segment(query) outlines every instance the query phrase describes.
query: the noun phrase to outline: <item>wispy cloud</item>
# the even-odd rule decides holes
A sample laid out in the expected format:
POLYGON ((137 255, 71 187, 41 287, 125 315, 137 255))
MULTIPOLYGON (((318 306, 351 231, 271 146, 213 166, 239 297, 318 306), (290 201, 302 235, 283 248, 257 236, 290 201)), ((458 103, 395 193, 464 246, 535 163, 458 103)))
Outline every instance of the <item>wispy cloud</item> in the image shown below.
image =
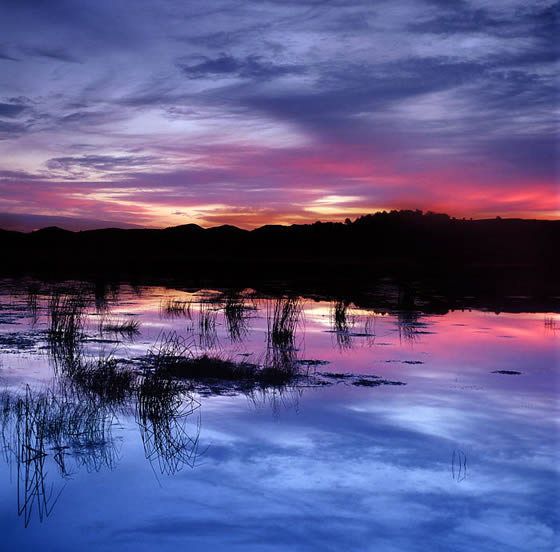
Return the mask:
POLYGON ((14 209, 82 217, 91 212, 101 219, 164 225, 193 221, 210 224, 230 221, 250 227, 269 220, 289 223, 314 218, 335 219, 377 208, 412 207, 447 210, 454 216, 498 215, 560 216, 557 195, 558 63, 559 3, 551 0, 498 2, 421 0, 372 3, 364 0, 326 2, 313 0, 253 2, 226 0, 216 5, 196 0, 186 5, 179 3, 101 3, 85 0, 80 9, 61 0, 34 4, 33 14, 20 2, 7 3, 0 21, 0 63, 10 69, 0 73, 0 183, 4 210, 14 209))

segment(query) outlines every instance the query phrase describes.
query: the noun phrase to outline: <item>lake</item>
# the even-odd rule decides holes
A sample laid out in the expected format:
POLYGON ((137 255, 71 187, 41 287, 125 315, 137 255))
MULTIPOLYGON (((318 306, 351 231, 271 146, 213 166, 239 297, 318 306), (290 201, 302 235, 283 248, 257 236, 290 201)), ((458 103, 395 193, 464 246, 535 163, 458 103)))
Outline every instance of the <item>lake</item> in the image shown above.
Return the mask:
POLYGON ((518 312, 492 312, 482 308, 428 312, 420 306, 401 309, 395 289, 387 285, 383 302, 376 296, 360 305, 344 298, 237 290, 182 289, 158 286, 4 279, 0 281, 0 427, 1 431, 0 496, 2 551, 150 551, 154 550, 303 551, 558 551, 560 481, 558 455, 560 442, 559 419, 560 315, 555 312, 529 312, 520 297, 518 312), (221 370, 235 369, 236 378, 156 378, 158 362, 174 362, 180 357, 219 360, 221 370), (291 376, 281 380, 253 376, 270 367, 289 366, 291 376))

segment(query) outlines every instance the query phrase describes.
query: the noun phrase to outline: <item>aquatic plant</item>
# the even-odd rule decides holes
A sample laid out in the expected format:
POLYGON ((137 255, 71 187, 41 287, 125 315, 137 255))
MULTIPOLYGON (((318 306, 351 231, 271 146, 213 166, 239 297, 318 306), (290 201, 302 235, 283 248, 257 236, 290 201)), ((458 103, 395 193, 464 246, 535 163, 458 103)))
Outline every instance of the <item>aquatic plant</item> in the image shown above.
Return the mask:
POLYGON ((170 318, 179 318, 181 317, 191 319, 191 314, 192 300, 182 300, 171 298, 160 303, 160 315, 170 318))
POLYGON ((354 324, 353 318, 350 318, 348 314, 348 305, 345 301, 339 300, 331 304, 331 310, 330 314, 332 330, 335 334, 337 344, 340 349, 350 349, 352 346, 352 339, 350 335, 350 326, 354 324))
POLYGON ((41 521, 51 513, 62 491, 54 493, 54 483, 47 484, 48 466, 53 462, 62 478, 68 478, 80 467, 97 471, 103 466, 113 468, 116 455, 111 432, 113 417, 96 403, 78 400, 70 394, 55 393, 50 389, 37 393, 27 386, 23 395, 15 395, 5 392, 0 397, 0 419, 3 450, 5 459, 16 466, 18 505, 18 515, 22 516, 27 527, 35 511, 41 521))
POLYGON ((204 301, 200 303, 198 315, 199 345, 206 349, 214 348, 218 343, 218 339, 216 329, 217 318, 219 307, 212 306, 211 302, 204 301))
POLYGON ((232 342, 240 341, 244 338, 248 331, 248 314, 254 307, 247 306, 244 298, 237 295, 229 295, 226 300, 223 308, 227 331, 232 342))
POLYGON ((136 420, 139 427, 146 457, 150 463, 157 462, 161 474, 175 474, 185 466, 194 467, 199 456, 200 418, 198 419, 195 430, 191 432, 187 430, 187 419, 200 407, 200 403, 191 396, 185 394, 184 384, 176 379, 161 377, 152 374, 144 376, 136 389, 136 420))
POLYGON ((112 406, 124 403, 133 393, 136 385, 137 375, 129 369, 120 366, 111 352, 109 355, 100 354, 96 359, 84 361, 70 375, 71 381, 77 394, 87 394, 89 399, 98 401, 106 406, 112 406))
POLYGON ((101 332, 110 332, 124 337, 131 338, 140 333, 140 321, 133 318, 130 318, 122 320, 114 320, 108 323, 103 324, 101 328, 101 332))
POLYGON ((156 372, 168 371, 177 365, 183 363, 185 359, 193 356, 193 349, 194 345, 193 341, 180 335, 174 330, 169 332, 161 332, 158 336, 155 342, 148 350, 146 358, 147 365, 156 372))
POLYGON ((267 304, 267 338, 270 343, 275 346, 286 347, 294 347, 294 338, 303 310, 303 305, 300 298, 290 297, 280 297, 267 304))
POLYGON ((83 337, 83 329, 85 321, 85 299, 80 293, 63 295, 56 291, 50 297, 48 303, 49 326, 48 335, 49 348, 52 356, 65 370, 70 371, 74 369, 79 361, 80 353, 80 341, 83 337))

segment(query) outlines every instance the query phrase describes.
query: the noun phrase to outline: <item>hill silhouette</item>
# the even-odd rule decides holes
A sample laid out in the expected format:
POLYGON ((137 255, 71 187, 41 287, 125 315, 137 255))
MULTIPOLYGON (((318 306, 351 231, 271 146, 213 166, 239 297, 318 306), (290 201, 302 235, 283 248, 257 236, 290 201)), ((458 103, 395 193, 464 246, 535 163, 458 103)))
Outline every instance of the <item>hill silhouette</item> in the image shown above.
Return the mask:
POLYGON ((68 276, 107 275, 147 278, 158 276, 211 280, 215 278, 244 281, 268 279, 311 279, 317 282, 356 282, 382 276, 400 279, 434 279, 448 286, 466 282, 505 293, 558 294, 560 221, 512 219, 460 220, 441 214, 402 210, 378 213, 342 223, 320 223, 286 226, 267 225, 250 231, 227 225, 205 229, 193 224, 163 229, 108 229, 74 232, 51 227, 28 233, 0 230, 0 246, 3 252, 1 273, 27 272, 68 276))

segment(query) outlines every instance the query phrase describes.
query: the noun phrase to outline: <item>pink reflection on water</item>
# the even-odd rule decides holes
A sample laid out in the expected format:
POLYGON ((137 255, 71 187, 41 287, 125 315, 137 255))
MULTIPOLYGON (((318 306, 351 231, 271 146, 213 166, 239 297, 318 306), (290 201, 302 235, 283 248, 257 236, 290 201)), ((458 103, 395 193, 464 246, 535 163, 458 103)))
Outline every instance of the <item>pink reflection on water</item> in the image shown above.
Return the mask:
MULTIPOLYGON (((348 373, 375 374, 386 378, 418 383, 426 379, 456 385, 479 384, 483 380, 485 386, 538 387, 545 381, 554 381, 559 358, 559 333, 553 330, 559 323, 559 315, 552 313, 494 313, 479 311, 451 311, 444 315, 389 314, 347 305, 344 330, 336 326, 333 303, 305 299, 301 316, 297 325, 294 341, 299 359, 327 361, 329 365, 319 366, 315 370, 348 373), (520 375, 494 374, 500 370, 517 371, 520 375)), ((246 332, 241 340, 233 341, 228 334, 228 325, 224 315, 224 300, 217 291, 182 292, 163 288, 148 288, 139 296, 124 292, 110 316, 136 316, 141 322, 141 338, 129 347, 139 353, 163 331, 174 331, 191 338, 195 349, 242 359, 258 359, 267 351, 267 314, 274 299, 253 297, 249 290, 242 294, 246 303, 246 332), (201 310, 210 309, 215 317, 215 341, 203 344, 199 338, 201 310), (162 312, 162 305, 171 300, 189 302, 189 316, 169 316, 162 312)))
MULTIPOLYGON (((494 313, 478 311, 451 311, 444 315, 423 315, 419 313, 387 313, 324 301, 301 299, 302 311, 296 325, 293 343, 299 360, 324 361, 324 365, 312 365, 310 369, 319 371, 375 375, 413 385, 448 388, 463 387, 479 388, 544 389, 556 384, 559 361, 560 315, 552 313, 494 313), (494 373, 503 370, 521 372, 517 375, 494 373)), ((227 295, 215 290, 182 291, 161 287, 134 288, 122 286, 118 295, 109 300, 106 311, 89 307, 86 327, 89 337, 100 337, 100 329, 117 321, 134 319, 140 323, 139 334, 115 344, 106 332, 101 335, 106 341, 92 339, 87 346, 93 351, 110 350, 117 356, 132 358, 144 355, 163 332, 176 332, 187 339, 195 353, 217 354, 235 360, 262 361, 268 347, 267 332, 275 299, 259 297, 248 289, 233 298, 242 306, 242 328, 238 335, 233 335, 226 315, 227 295), (169 312, 168 306, 173 303, 184 306, 183 311, 169 312), (204 327, 204 316, 211 322, 204 327)), ((25 363, 27 374, 48 377, 47 358, 43 351, 34 350, 23 357, 0 353, 5 373, 22 372, 25 363)), ((0 324, 0 332, 45 331, 48 326, 47 312, 43 309, 36 319, 22 317, 16 325, 0 324)), ((17 300, 4 297, 4 304, 11 300, 17 306, 17 300)))

